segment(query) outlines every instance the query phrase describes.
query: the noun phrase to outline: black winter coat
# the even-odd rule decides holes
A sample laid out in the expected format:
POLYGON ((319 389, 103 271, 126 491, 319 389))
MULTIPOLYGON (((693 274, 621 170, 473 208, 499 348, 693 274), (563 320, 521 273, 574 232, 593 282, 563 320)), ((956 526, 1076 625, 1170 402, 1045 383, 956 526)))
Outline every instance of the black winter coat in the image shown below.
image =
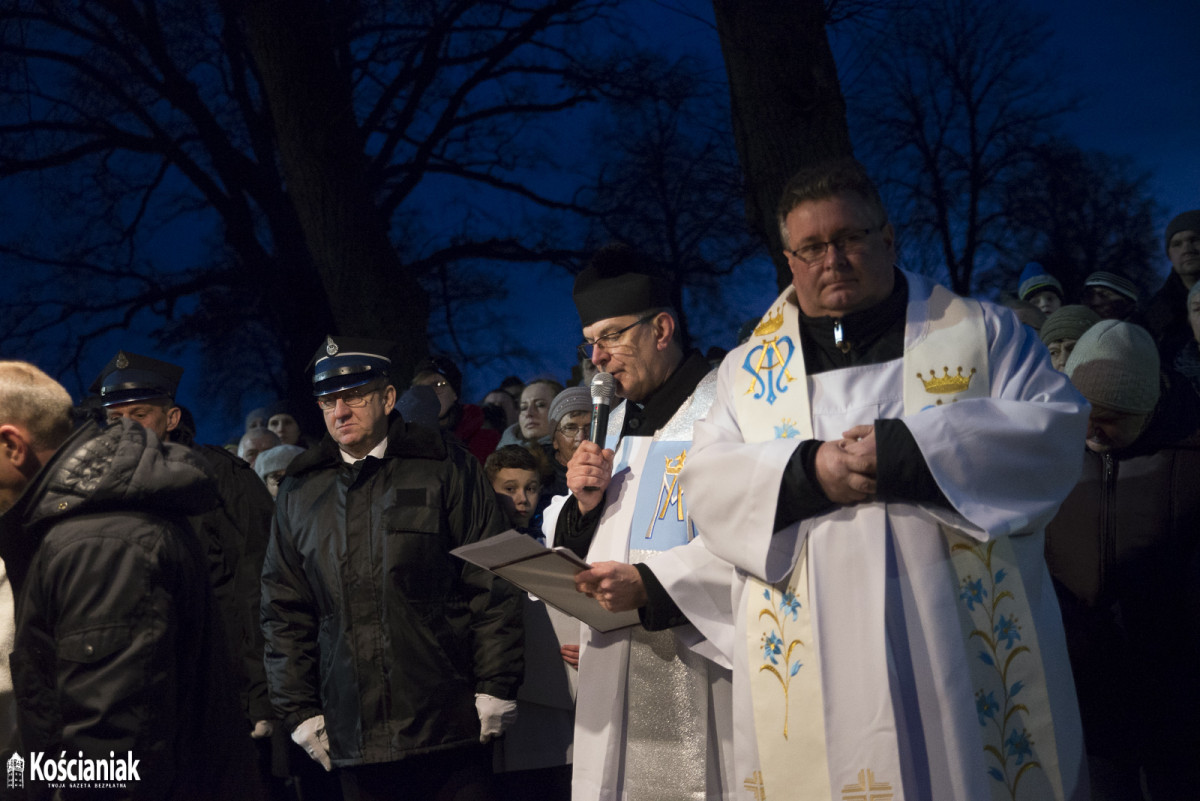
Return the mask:
POLYGON ((450 549, 498 533, 507 528, 477 459, 443 433, 407 423, 392 414, 385 457, 347 465, 331 437, 293 461, 281 486, 263 573, 262 619, 267 644, 266 667, 272 703, 289 728, 324 713, 333 764, 340 766, 396 761, 405 756, 478 744, 480 726, 473 699, 476 692, 513 700, 523 673, 521 608, 511 586, 449 554, 450 549))
POLYGON ((197 444, 179 428, 169 435, 172 440, 190 448, 208 467, 214 480, 219 503, 201 514, 189 517, 208 563, 209 581, 213 588, 232 659, 233 680, 238 688, 240 704, 246 723, 243 727, 248 734, 255 721, 272 719, 274 714, 268 699, 263 661, 264 645, 259 621, 261 572, 275 505, 264 483, 246 462, 218 446, 197 444))
MULTIPOLYGON (((0 521, 0 552, 12 580, 16 609, 16 637, 11 663, 26 765, 34 752, 45 752, 47 760, 65 757, 106 758, 110 751, 139 760, 138 779, 110 798, 207 799, 234 798, 246 780, 246 737, 236 709, 236 689, 228 681, 229 659, 200 547, 184 516, 210 509, 216 500, 207 470, 190 451, 172 444, 163 445, 139 424, 124 419, 104 429, 90 422, 67 440, 0 521)), ((50 797, 51 789, 26 777, 29 797, 50 797)))

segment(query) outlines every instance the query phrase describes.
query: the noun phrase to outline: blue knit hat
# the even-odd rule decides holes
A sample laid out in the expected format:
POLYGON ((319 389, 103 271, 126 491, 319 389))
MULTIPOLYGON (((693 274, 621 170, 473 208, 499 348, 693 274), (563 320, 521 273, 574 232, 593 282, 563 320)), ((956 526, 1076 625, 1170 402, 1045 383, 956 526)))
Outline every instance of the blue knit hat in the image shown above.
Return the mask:
POLYGON ((1056 278, 1048 274, 1043 266, 1036 262, 1028 262, 1020 275, 1018 296, 1022 300, 1028 300, 1030 296, 1044 290, 1050 290, 1056 293, 1061 300, 1064 295, 1063 287, 1056 278))

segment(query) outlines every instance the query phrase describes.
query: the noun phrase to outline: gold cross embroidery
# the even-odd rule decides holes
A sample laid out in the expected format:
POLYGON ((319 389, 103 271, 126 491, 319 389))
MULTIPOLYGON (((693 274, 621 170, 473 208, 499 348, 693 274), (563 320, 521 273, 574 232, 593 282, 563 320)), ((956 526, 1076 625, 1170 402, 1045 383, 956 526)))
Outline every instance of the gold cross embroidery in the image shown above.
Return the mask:
POLYGON ((752 795, 754 801, 766 801, 766 793, 761 771, 756 771, 744 781, 744 786, 752 795))
POLYGON ((858 771, 858 783, 844 786, 842 790, 842 801, 891 801, 894 797, 890 783, 876 782, 873 771, 868 769, 858 771))

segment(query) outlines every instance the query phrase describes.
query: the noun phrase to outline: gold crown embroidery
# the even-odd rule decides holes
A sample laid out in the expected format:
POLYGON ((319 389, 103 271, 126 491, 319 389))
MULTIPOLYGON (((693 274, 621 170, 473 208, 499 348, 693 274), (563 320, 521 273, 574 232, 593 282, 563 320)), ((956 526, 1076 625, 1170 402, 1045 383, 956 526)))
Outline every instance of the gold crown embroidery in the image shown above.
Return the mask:
POLYGON ((753 332, 755 336, 765 336, 775 332, 781 328, 783 324, 783 310, 781 306, 776 313, 768 313, 756 327, 753 332))
POLYGON ((916 376, 921 380, 927 392, 935 394, 955 394, 966 391, 969 387, 971 379, 976 372, 976 368, 971 368, 969 374, 964 377, 962 366, 958 366, 956 375, 950 375, 948 366, 944 366, 944 374, 941 378, 936 376, 936 370, 931 369, 930 377, 927 381, 919 371, 916 376))

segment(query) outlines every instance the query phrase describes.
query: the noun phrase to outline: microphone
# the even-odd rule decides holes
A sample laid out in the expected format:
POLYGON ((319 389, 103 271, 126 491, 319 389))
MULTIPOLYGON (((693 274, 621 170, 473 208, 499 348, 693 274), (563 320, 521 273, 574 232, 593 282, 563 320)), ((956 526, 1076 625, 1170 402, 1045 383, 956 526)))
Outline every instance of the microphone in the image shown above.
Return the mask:
POLYGON ((606 372, 599 372, 593 378, 590 385, 590 392, 592 403, 592 416, 589 434, 589 439, 594 442, 603 450, 605 446, 605 442, 608 425, 610 409, 614 392, 614 381, 612 375, 606 372))

